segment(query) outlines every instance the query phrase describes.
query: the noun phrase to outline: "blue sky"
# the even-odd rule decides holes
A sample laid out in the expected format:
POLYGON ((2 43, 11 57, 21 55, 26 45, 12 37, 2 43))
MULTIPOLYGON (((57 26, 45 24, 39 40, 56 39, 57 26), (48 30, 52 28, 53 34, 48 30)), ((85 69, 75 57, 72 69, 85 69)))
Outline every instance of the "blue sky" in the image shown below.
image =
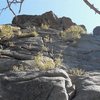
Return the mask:
MULTIPOLYGON (((100 15, 96 14, 95 13, 95 12, 90 9, 83 1, 84 0, 25 0, 24 4, 23 2, 22 10, 20 14, 38 15, 39 15, 47 11, 48 11, 52 10, 58 17, 67 16, 65 17, 69 17, 73 20, 72 21, 78 24, 84 24, 86 27, 89 33, 92 32, 92 31, 94 27, 99 25, 100 27, 100 15)), ((0 24, 2 24, 11 23, 12 17, 13 19, 13 15, 9 10, 5 10, 0 16, 0 24)), ((100 1, 98 0, 90 0, 91 3, 95 5, 99 10, 100 8, 100 1)), ((6 0, 0 0, 0 9, 6 5, 6 0)), ((13 7, 17 14, 18 9, 18 5, 16 5, 13 7)))

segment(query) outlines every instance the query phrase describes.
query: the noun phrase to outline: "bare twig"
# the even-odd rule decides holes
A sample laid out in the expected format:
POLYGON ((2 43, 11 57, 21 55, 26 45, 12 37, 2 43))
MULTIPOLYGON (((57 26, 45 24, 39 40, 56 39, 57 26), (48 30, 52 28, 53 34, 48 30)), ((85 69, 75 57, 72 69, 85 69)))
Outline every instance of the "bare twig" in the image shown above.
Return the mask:
POLYGON ((11 5, 12 4, 14 0, 11 2, 8 1, 10 0, 7 0, 8 7, 11 12, 16 16, 15 12, 12 10, 11 5))
POLYGON ((8 9, 12 12, 15 17, 16 15, 14 11, 11 7, 13 4, 20 4, 19 11, 18 10, 19 14, 21 11, 22 5, 24 1, 25 0, 11 0, 13 1, 6 0, 7 2, 7 6, 3 8, 0 10, 0 15, 4 10, 8 9))
POLYGON ((21 0, 20 4, 19 13, 21 12, 22 5, 24 0, 21 0))
POLYGON ((8 8, 8 5, 7 7, 0 9, 0 16, 2 12, 8 8))

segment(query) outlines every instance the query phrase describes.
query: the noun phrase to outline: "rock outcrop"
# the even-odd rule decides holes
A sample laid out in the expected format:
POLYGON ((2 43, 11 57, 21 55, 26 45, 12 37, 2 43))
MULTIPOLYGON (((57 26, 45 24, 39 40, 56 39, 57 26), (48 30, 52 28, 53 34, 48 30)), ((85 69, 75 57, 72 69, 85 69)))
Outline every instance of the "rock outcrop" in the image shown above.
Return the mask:
MULTIPOLYGON (((0 100, 99 100, 100 96, 100 36, 95 34, 94 35, 86 34, 81 34, 79 38, 65 41, 60 35, 60 33, 62 29, 64 30, 72 25, 76 24, 72 22, 70 18, 62 17, 64 18, 59 18, 52 12, 48 12, 38 16, 23 15, 19 15, 16 19, 14 18, 12 22, 12 23, 17 26, 12 26, 8 25, 0 26, 0 100), (44 29, 40 28, 42 24, 48 24, 51 26, 47 29, 44 29), (55 66, 58 65, 60 66, 55 66)), ((86 32, 86 28, 84 26, 84 25, 79 25, 85 30, 86 32)), ((62 31, 62 34, 66 34, 65 31, 62 31)), ((75 34, 76 30, 73 34, 73 37, 75 34)))
MULTIPOLYGON (((66 71, 64 70, 59 66, 59 68, 56 68, 55 65, 53 57, 52 55, 52 58, 49 58, 49 51, 45 51, 44 48, 45 50, 44 46, 46 46, 43 40, 42 33, 43 32, 47 35, 47 34, 49 30, 45 33, 45 31, 41 31, 38 32, 39 36, 34 37, 34 35, 32 35, 32 32, 27 33, 22 33, 20 29, 21 34, 20 35, 12 34, 8 39, 5 35, 5 39, 3 38, 1 38, 0 43, 1 46, 0 51, 0 100, 44 100, 68 100, 74 96, 75 92, 75 87, 74 89, 71 80, 68 75, 66 71), (43 54, 45 58, 44 59, 40 59, 40 56, 36 58, 36 54, 37 56, 39 52, 43 53, 43 54), (36 60, 37 58, 37 64, 36 62, 35 58, 36 60), (49 69, 45 68, 48 67, 49 69), (39 66, 40 64, 41 68, 39 66)), ((59 32, 51 29, 49 33, 51 34, 51 32, 53 32, 57 35, 55 32, 59 32)), ((7 34, 4 31, 3 35, 7 34)), ((52 33, 52 37, 54 34, 52 33)))
POLYGON ((72 44, 68 47, 66 47, 63 53, 65 55, 64 58, 64 62, 70 67, 75 67, 75 66, 79 68, 82 68, 88 71, 95 70, 100 70, 99 63, 100 65, 99 59, 100 61, 100 45, 99 47, 100 43, 100 36, 96 36, 85 34, 87 35, 83 35, 78 42, 72 44))
POLYGON ((64 29, 64 30, 68 28, 73 25, 77 25, 73 22, 72 21, 70 18, 65 17, 59 18, 51 11, 49 12, 47 12, 41 15, 34 15, 36 16, 28 15, 19 15, 15 17, 14 18, 12 22, 12 24, 20 27, 23 28, 36 26, 41 27, 42 24, 46 25, 44 24, 49 25, 50 28, 59 29, 64 29))
POLYGON ((59 23, 61 28, 64 30, 68 28, 73 25, 76 25, 76 23, 73 23, 71 19, 66 17, 61 17, 63 18, 59 18, 59 23))

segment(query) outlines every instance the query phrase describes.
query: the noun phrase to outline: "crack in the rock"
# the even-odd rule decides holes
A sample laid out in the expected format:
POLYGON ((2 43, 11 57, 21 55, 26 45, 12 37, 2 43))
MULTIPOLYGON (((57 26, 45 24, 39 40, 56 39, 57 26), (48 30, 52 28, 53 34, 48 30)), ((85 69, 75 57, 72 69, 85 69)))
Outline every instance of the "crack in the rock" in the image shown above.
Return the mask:
POLYGON ((49 98, 51 94, 54 89, 54 85, 49 92, 47 96, 46 100, 49 100, 49 98))

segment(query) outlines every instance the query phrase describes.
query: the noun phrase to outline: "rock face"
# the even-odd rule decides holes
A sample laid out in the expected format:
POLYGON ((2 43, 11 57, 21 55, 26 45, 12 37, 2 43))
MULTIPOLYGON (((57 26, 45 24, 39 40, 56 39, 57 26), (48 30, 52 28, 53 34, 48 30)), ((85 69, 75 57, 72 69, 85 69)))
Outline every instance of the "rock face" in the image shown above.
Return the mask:
POLYGON ((13 73, 8 73, 3 75, 0 81, 0 100, 20 100, 18 99, 23 100, 69 100, 68 93, 68 87, 69 89, 73 86, 72 85, 71 81, 68 75, 64 70, 60 69, 53 69, 55 70, 50 70, 45 72, 44 70, 44 72, 40 71, 42 72, 36 71, 38 72, 34 71, 30 72, 25 73, 27 72, 13 73))
POLYGON ((75 98, 72 100, 99 100, 100 98, 100 72, 94 72, 90 73, 82 77, 78 77, 74 79, 74 82, 77 82, 75 83, 77 87, 77 94, 75 98))
POLYGON ((73 25, 77 25, 75 23, 74 24, 70 18, 62 17, 63 18, 59 18, 51 11, 49 12, 47 12, 41 15, 37 15, 39 16, 35 15, 36 16, 29 15, 20 15, 16 17, 15 16, 12 22, 12 24, 18 26, 22 28, 30 27, 37 26, 41 27, 42 24, 50 25, 48 26, 55 29, 66 29, 73 25))
POLYGON ((73 43, 69 46, 64 47, 64 53, 63 51, 64 57, 64 63, 70 67, 75 67, 75 66, 79 68, 82 68, 88 71, 95 70, 100 70, 99 63, 100 65, 99 59, 100 61, 99 57, 100 59, 100 45, 99 47, 100 43, 100 37, 98 36, 88 35, 84 35, 84 37, 83 35, 77 43, 73 43))
MULTIPOLYGON (((66 71, 60 68, 54 68, 46 70, 39 69, 39 66, 36 66, 35 61, 35 56, 41 51, 47 60, 44 60, 44 65, 51 68, 53 66, 54 62, 54 59, 49 58, 49 51, 45 51, 44 53, 44 46, 46 46, 43 40, 42 34, 40 33, 43 33, 47 35, 49 32, 53 37, 53 35, 57 36, 57 30, 52 30, 51 28, 50 33, 48 29, 47 32, 39 30, 39 36, 35 37, 30 33, 32 32, 26 33, 28 32, 24 30, 25 33, 21 33, 20 35, 15 35, 13 34, 12 33, 10 38, 1 38, 0 43, 1 46, 0 51, 0 100, 62 100, 68 100, 73 97, 75 92, 75 88, 73 88, 71 80, 68 75, 66 71), (51 63, 52 61, 51 65, 49 64, 51 60, 51 63), (46 63, 45 63, 46 61, 48 62, 46 63)), ((43 65, 41 61, 40 63, 43 65)))
POLYGON ((93 35, 100 35, 100 26, 96 26, 93 30, 93 35))
MULTIPOLYGON (((17 20, 13 19, 13 24, 18 26, 22 29, 18 28, 19 31, 13 32, 10 34, 9 27, 4 32, 1 27, 0 36, 0 100, 99 100, 100 98, 100 35, 81 34, 81 38, 79 39, 73 39, 73 41, 64 41, 59 34, 61 31, 59 30, 65 29, 69 27, 74 24, 75 25, 76 24, 71 21, 71 19, 65 17, 61 18, 59 18, 54 14, 52 12, 48 12, 40 16, 31 16, 23 15, 17 16, 17 20), (33 26, 37 26, 40 27, 42 23, 45 24, 49 24, 51 28, 47 29, 38 28, 34 29, 33 26), (68 71, 73 68, 77 68, 76 73, 80 76, 73 75, 73 73, 71 73, 69 78, 68 72, 69 73, 68 71), (36 55, 40 56, 42 56, 38 54, 42 54, 44 59, 42 59, 38 58, 37 61, 40 65, 36 64, 36 55), (78 68, 79 69, 81 69, 86 71, 83 75, 79 75, 78 68), (59 65, 58 67, 55 67, 55 65, 61 63, 59 62, 63 61, 63 66, 59 65), (33 32, 38 33, 38 35, 34 35, 33 32), (39 65, 43 67, 45 68, 40 69, 39 65), (8 39, 9 34, 10 36, 8 39), (47 69, 45 67, 46 65, 47 69), (49 62, 51 61, 52 63, 49 62)), ((84 28, 85 29, 84 25, 80 26, 84 28)), ((75 74, 75 69, 74 72, 75 74)))
POLYGON ((48 30, 36 30, 39 34, 36 38, 32 35, 30 35, 30 32, 23 30, 22 37, 21 35, 17 36, 16 35, 11 38, 5 40, 5 39, 1 38, 0 43, 1 43, 0 54, 0 100, 71 100, 73 97, 73 100, 99 100, 100 96, 99 85, 100 85, 99 76, 100 78, 99 72, 100 74, 100 37, 98 36, 90 35, 86 34, 82 35, 80 39, 77 41, 63 41, 59 35, 59 30, 49 28, 48 30), (62 55, 63 62, 65 66, 65 68, 64 67, 60 68, 55 68, 44 71, 40 70, 39 69, 35 64, 34 56, 38 54, 40 52, 42 52, 44 56, 49 57, 53 59, 62 55), (65 69, 70 69, 71 68, 78 68, 85 69, 89 73, 88 75, 80 76, 76 76, 76 78, 71 77, 71 79, 70 79, 65 69), (45 50, 44 46, 45 46, 47 50, 45 50), (97 74, 96 70, 99 70, 97 74), (75 84, 75 88, 73 85, 71 84, 75 84), (95 71, 96 72, 94 74, 93 71, 95 71), (73 83, 71 80, 72 79, 73 83), (94 95, 91 94, 93 93, 94 95))

